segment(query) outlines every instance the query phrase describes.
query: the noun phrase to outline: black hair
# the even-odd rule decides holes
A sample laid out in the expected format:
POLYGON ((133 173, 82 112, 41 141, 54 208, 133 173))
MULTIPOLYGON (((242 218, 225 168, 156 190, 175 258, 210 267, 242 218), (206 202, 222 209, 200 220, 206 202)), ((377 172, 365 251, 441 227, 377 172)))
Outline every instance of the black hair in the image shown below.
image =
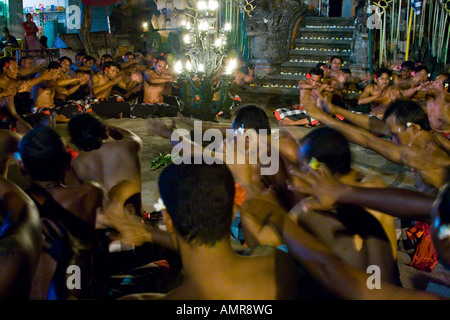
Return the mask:
POLYGON ((158 184, 160 195, 172 220, 174 228, 181 237, 192 245, 203 245, 214 246, 217 242, 230 236, 235 190, 235 181, 227 165, 214 163, 209 165, 203 162, 199 165, 194 157, 184 158, 191 161, 185 161, 180 164, 171 164, 163 170, 159 177, 158 184))
POLYGON ((420 125, 422 129, 427 131, 431 130, 431 129, 427 113, 423 109, 419 104, 413 101, 405 100, 397 100, 390 104, 388 108, 384 113, 383 120, 385 120, 391 115, 395 116, 398 123, 405 126, 408 122, 420 125))
POLYGON ((0 59, 0 72, 2 72, 4 67, 5 67, 5 64, 10 63, 12 61, 16 61, 16 59, 12 57, 8 56, 6 57, 4 57, 0 59))
POLYGON ((71 157, 67 151, 64 143, 60 135, 53 129, 45 125, 38 125, 27 133, 19 142, 18 149, 21 159, 26 170, 32 179, 39 181, 55 181, 59 180, 63 177, 66 166, 70 163, 71 157))
POLYGON ((339 56, 332 56, 329 61, 330 61, 330 64, 334 59, 338 59, 342 62, 340 63, 343 63, 343 59, 339 56))
POLYGON ((86 152, 99 149, 102 145, 103 141, 107 137, 106 132, 106 128, 104 124, 97 118, 90 114, 86 113, 72 117, 68 123, 67 127, 71 138, 71 142, 75 144, 77 147, 86 152))
POLYGON ((314 75, 312 74, 316 75, 320 75, 323 79, 324 73, 322 69, 318 68, 314 67, 316 68, 312 68, 309 72, 309 74, 314 75))
POLYGON ((4 32, 9 31, 7 32, 11 31, 6 27, 4 28, 3 29, 4 32))
POLYGON ((378 77, 381 77, 383 73, 385 73, 389 75, 390 78, 392 75, 392 71, 390 69, 386 68, 380 68, 375 71, 375 75, 378 77))
POLYGON ((85 50, 80 50, 82 51, 78 51, 75 56, 75 58, 82 56, 86 56, 87 54, 85 50))
POLYGON ((351 152, 348 140, 338 131, 329 127, 320 127, 311 131, 299 141, 305 160, 309 162, 314 157, 320 162, 324 163, 334 174, 348 174, 351 170, 351 152))
POLYGON ((69 61, 70 65, 72 65, 72 59, 70 57, 66 56, 63 56, 58 59, 60 63, 63 63, 61 62, 65 60, 69 61))
POLYGON ((95 64, 96 60, 93 56, 86 55, 88 56, 85 56, 83 60, 85 61, 83 62, 93 61, 95 64))
POLYGON ((104 72, 106 68, 112 68, 110 67, 114 66, 120 70, 121 70, 121 67, 119 63, 112 61, 106 61, 103 65, 103 70, 104 72))
POLYGON ((328 67, 329 66, 325 63, 317 63, 315 67, 316 68, 320 69, 322 66, 328 67))
POLYGON ((402 70, 407 69, 407 70, 411 70, 412 71, 415 67, 415 63, 411 61, 404 61, 401 66, 402 70))
POLYGON ((48 48, 48 42, 47 44, 48 38, 44 35, 42 35, 39 40, 40 44, 45 48, 48 48))
POLYGON ((235 117, 232 124, 232 128, 235 130, 239 128, 250 129, 254 129, 257 133, 262 129, 267 130, 267 134, 271 134, 271 130, 268 118, 264 110, 260 108, 255 105, 245 105, 237 110, 235 117))
POLYGON ((61 68, 61 64, 57 61, 51 61, 47 66, 47 70, 50 70, 57 69, 61 68))

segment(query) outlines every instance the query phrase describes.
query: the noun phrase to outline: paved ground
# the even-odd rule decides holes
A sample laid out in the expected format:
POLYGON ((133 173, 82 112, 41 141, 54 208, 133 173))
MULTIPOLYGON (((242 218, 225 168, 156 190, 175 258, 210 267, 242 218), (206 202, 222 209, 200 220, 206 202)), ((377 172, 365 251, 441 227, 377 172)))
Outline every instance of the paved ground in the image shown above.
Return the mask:
MULTIPOLYGON (((153 204, 158 199, 157 184, 157 180, 160 170, 153 171, 150 169, 151 163, 160 153, 165 154, 170 153, 172 146, 169 142, 158 136, 153 135, 149 131, 145 120, 141 119, 109 119, 107 123, 132 130, 134 132, 141 137, 144 143, 142 155, 143 199, 144 210, 153 211, 153 204)), ((411 172, 403 167, 392 163, 388 161, 374 152, 367 150, 352 144, 353 157, 355 166, 365 173, 373 173, 382 175, 384 180, 391 186, 406 188, 413 188, 413 180, 411 172)), ((410 256, 404 252, 399 251, 398 262, 402 282, 405 287, 438 292, 450 298, 450 270, 439 264, 432 273, 418 271, 406 264, 410 262, 410 256)), ((10 166, 9 178, 25 188, 28 182, 20 176, 16 164, 10 166)), ((306 134, 310 129, 298 127, 288 129, 298 138, 306 134)), ((266 109, 273 128, 277 128, 278 124, 271 112, 271 109, 267 109, 264 105, 259 105, 266 109)), ((65 124, 58 124, 57 129, 64 137, 68 136, 65 124)), ((161 120, 169 122, 172 120, 165 118, 161 120)), ((231 121, 224 121, 225 125, 231 121)))

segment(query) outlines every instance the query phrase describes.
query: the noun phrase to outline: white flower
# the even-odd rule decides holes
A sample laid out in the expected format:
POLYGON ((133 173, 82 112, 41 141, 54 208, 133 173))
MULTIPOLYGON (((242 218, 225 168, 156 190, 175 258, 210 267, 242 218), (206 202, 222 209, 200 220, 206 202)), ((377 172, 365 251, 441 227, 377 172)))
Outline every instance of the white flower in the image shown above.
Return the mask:
POLYGON ((160 198, 159 198, 157 203, 156 203, 153 205, 156 212, 157 210, 158 212, 163 210, 166 209, 165 204, 164 204, 162 199, 160 198))
POLYGON ((438 237, 440 240, 444 240, 450 237, 450 225, 448 224, 444 224, 439 227, 438 237))

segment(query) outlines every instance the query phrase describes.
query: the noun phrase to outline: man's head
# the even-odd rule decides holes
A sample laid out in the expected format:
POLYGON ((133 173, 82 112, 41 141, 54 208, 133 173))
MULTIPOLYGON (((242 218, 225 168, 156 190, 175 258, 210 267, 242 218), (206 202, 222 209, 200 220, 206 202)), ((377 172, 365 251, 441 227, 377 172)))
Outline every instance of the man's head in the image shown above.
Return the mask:
POLYGON ((71 138, 71 142, 75 144, 80 149, 87 152, 92 150, 96 150, 100 148, 103 142, 103 140, 107 138, 107 133, 106 128, 102 122, 97 118, 90 114, 86 113, 75 116, 69 120, 68 125, 68 130, 71 138))
POLYGON ((9 36, 10 33, 8 28, 5 27, 3 30, 3 31, 5 35, 5 36, 9 36))
POLYGON ((27 21, 31 21, 32 20, 32 16, 31 13, 27 13, 26 15, 26 19, 27 21))
POLYGON ((237 110, 237 111, 232 124, 232 130, 247 129, 254 129, 257 133, 261 132, 258 130, 266 130, 267 134, 271 133, 270 125, 266 114, 264 110, 254 105, 245 105, 237 110))
POLYGON ((61 78, 62 76, 62 72, 61 74, 62 69, 61 64, 57 61, 52 61, 48 64, 47 69, 47 71, 52 71, 59 75, 56 77, 61 78))
POLYGON ((391 104, 385 112, 383 118, 392 135, 393 142, 397 144, 400 143, 404 143, 410 139, 410 135, 413 134, 419 130, 424 130, 429 131, 431 128, 427 114, 420 105, 415 102, 407 100, 397 100, 391 104))
POLYGON ((82 50, 78 52, 77 52, 75 56, 75 61, 77 62, 81 62, 84 57, 86 57, 87 54, 86 51, 82 50))
POLYGON ((161 56, 154 59, 156 60, 154 70, 159 74, 163 73, 168 67, 167 60, 165 57, 161 56))
POLYGON ((103 56, 102 54, 101 61, 100 60, 102 66, 105 62, 109 61, 113 61, 114 60, 112 56, 113 55, 108 54, 104 54, 103 56))
POLYGON ((113 61, 108 61, 104 63, 103 68, 103 72, 111 79, 115 79, 121 70, 121 66, 117 63, 113 61))
POLYGON ((429 72, 427 68, 425 66, 421 65, 419 66, 418 66, 413 70, 414 72, 413 82, 420 84, 427 82, 427 81, 429 77, 429 72))
POLYGON ((65 73, 69 70, 71 65, 72 65, 72 59, 66 56, 62 56, 64 57, 60 57, 59 62, 61 64, 62 70, 65 73))
POLYGON ((83 58, 83 66, 90 67, 96 63, 96 59, 93 57, 88 55, 83 58))
POLYGON ((434 83, 438 88, 443 89, 447 92, 449 92, 450 82, 450 74, 448 73, 441 73, 435 78, 434 83))
POLYGON ((33 62, 32 58, 27 56, 23 56, 20 60, 19 62, 19 66, 23 68, 29 68, 33 66, 33 62))
POLYGON ((341 58, 337 56, 333 56, 330 60, 330 69, 333 71, 337 71, 341 70, 343 61, 342 58, 341 58))
POLYGON ((212 247, 222 240, 229 238, 232 219, 235 190, 235 182, 229 168, 224 164, 194 164, 195 160, 191 159, 191 164, 172 164, 165 168, 159 177, 158 184, 160 195, 166 207, 177 235, 192 246, 204 245, 212 247))
POLYGON ((15 59, 11 57, 5 57, 0 60, 0 69, 2 73, 2 75, 4 75, 8 78, 13 80, 17 79, 19 71, 19 68, 15 59))
POLYGON ((134 53, 130 51, 126 53, 125 54, 123 57, 123 61, 126 63, 135 61, 135 57, 136 58, 134 53))
POLYGON ((340 175, 348 174, 351 170, 351 153, 349 144, 346 138, 337 130, 327 127, 322 127, 313 130, 310 132, 299 141, 299 147, 297 153, 298 164, 300 167, 309 165, 312 158, 314 158, 318 161, 323 163, 330 169, 333 174, 340 175))
POLYGON ((313 85, 317 86, 320 85, 324 75, 324 71, 322 69, 318 68, 314 68, 310 70, 308 74, 309 74, 308 82, 313 85))
POLYGON ((59 181, 63 178, 65 170, 69 167, 71 158, 70 154, 66 151, 66 147, 60 135, 54 130, 47 126, 37 126, 26 134, 21 140, 18 146, 18 152, 24 168, 31 178, 37 181, 59 181))
POLYGON ((408 79, 411 77, 412 71, 413 71, 415 67, 415 63, 411 61, 404 61, 401 66, 401 75, 402 79, 408 79))
POLYGON ((379 68, 375 73, 374 81, 378 87, 383 89, 384 88, 389 85, 391 79, 392 73, 389 69, 385 68, 379 68))

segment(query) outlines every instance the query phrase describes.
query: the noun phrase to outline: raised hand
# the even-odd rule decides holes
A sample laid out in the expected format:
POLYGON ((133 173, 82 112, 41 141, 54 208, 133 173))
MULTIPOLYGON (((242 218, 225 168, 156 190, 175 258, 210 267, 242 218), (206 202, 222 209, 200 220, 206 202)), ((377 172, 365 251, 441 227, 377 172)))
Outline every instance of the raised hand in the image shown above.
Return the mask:
POLYGON ((292 178, 292 183, 287 187, 292 191, 298 192, 311 195, 311 196, 301 201, 291 210, 294 214, 302 212, 306 212, 312 210, 328 210, 332 209, 339 198, 344 192, 348 191, 348 187, 338 181, 324 164, 320 164, 319 169, 313 169, 309 167, 305 168, 306 172, 302 172, 294 167, 289 167, 289 172, 292 178))

